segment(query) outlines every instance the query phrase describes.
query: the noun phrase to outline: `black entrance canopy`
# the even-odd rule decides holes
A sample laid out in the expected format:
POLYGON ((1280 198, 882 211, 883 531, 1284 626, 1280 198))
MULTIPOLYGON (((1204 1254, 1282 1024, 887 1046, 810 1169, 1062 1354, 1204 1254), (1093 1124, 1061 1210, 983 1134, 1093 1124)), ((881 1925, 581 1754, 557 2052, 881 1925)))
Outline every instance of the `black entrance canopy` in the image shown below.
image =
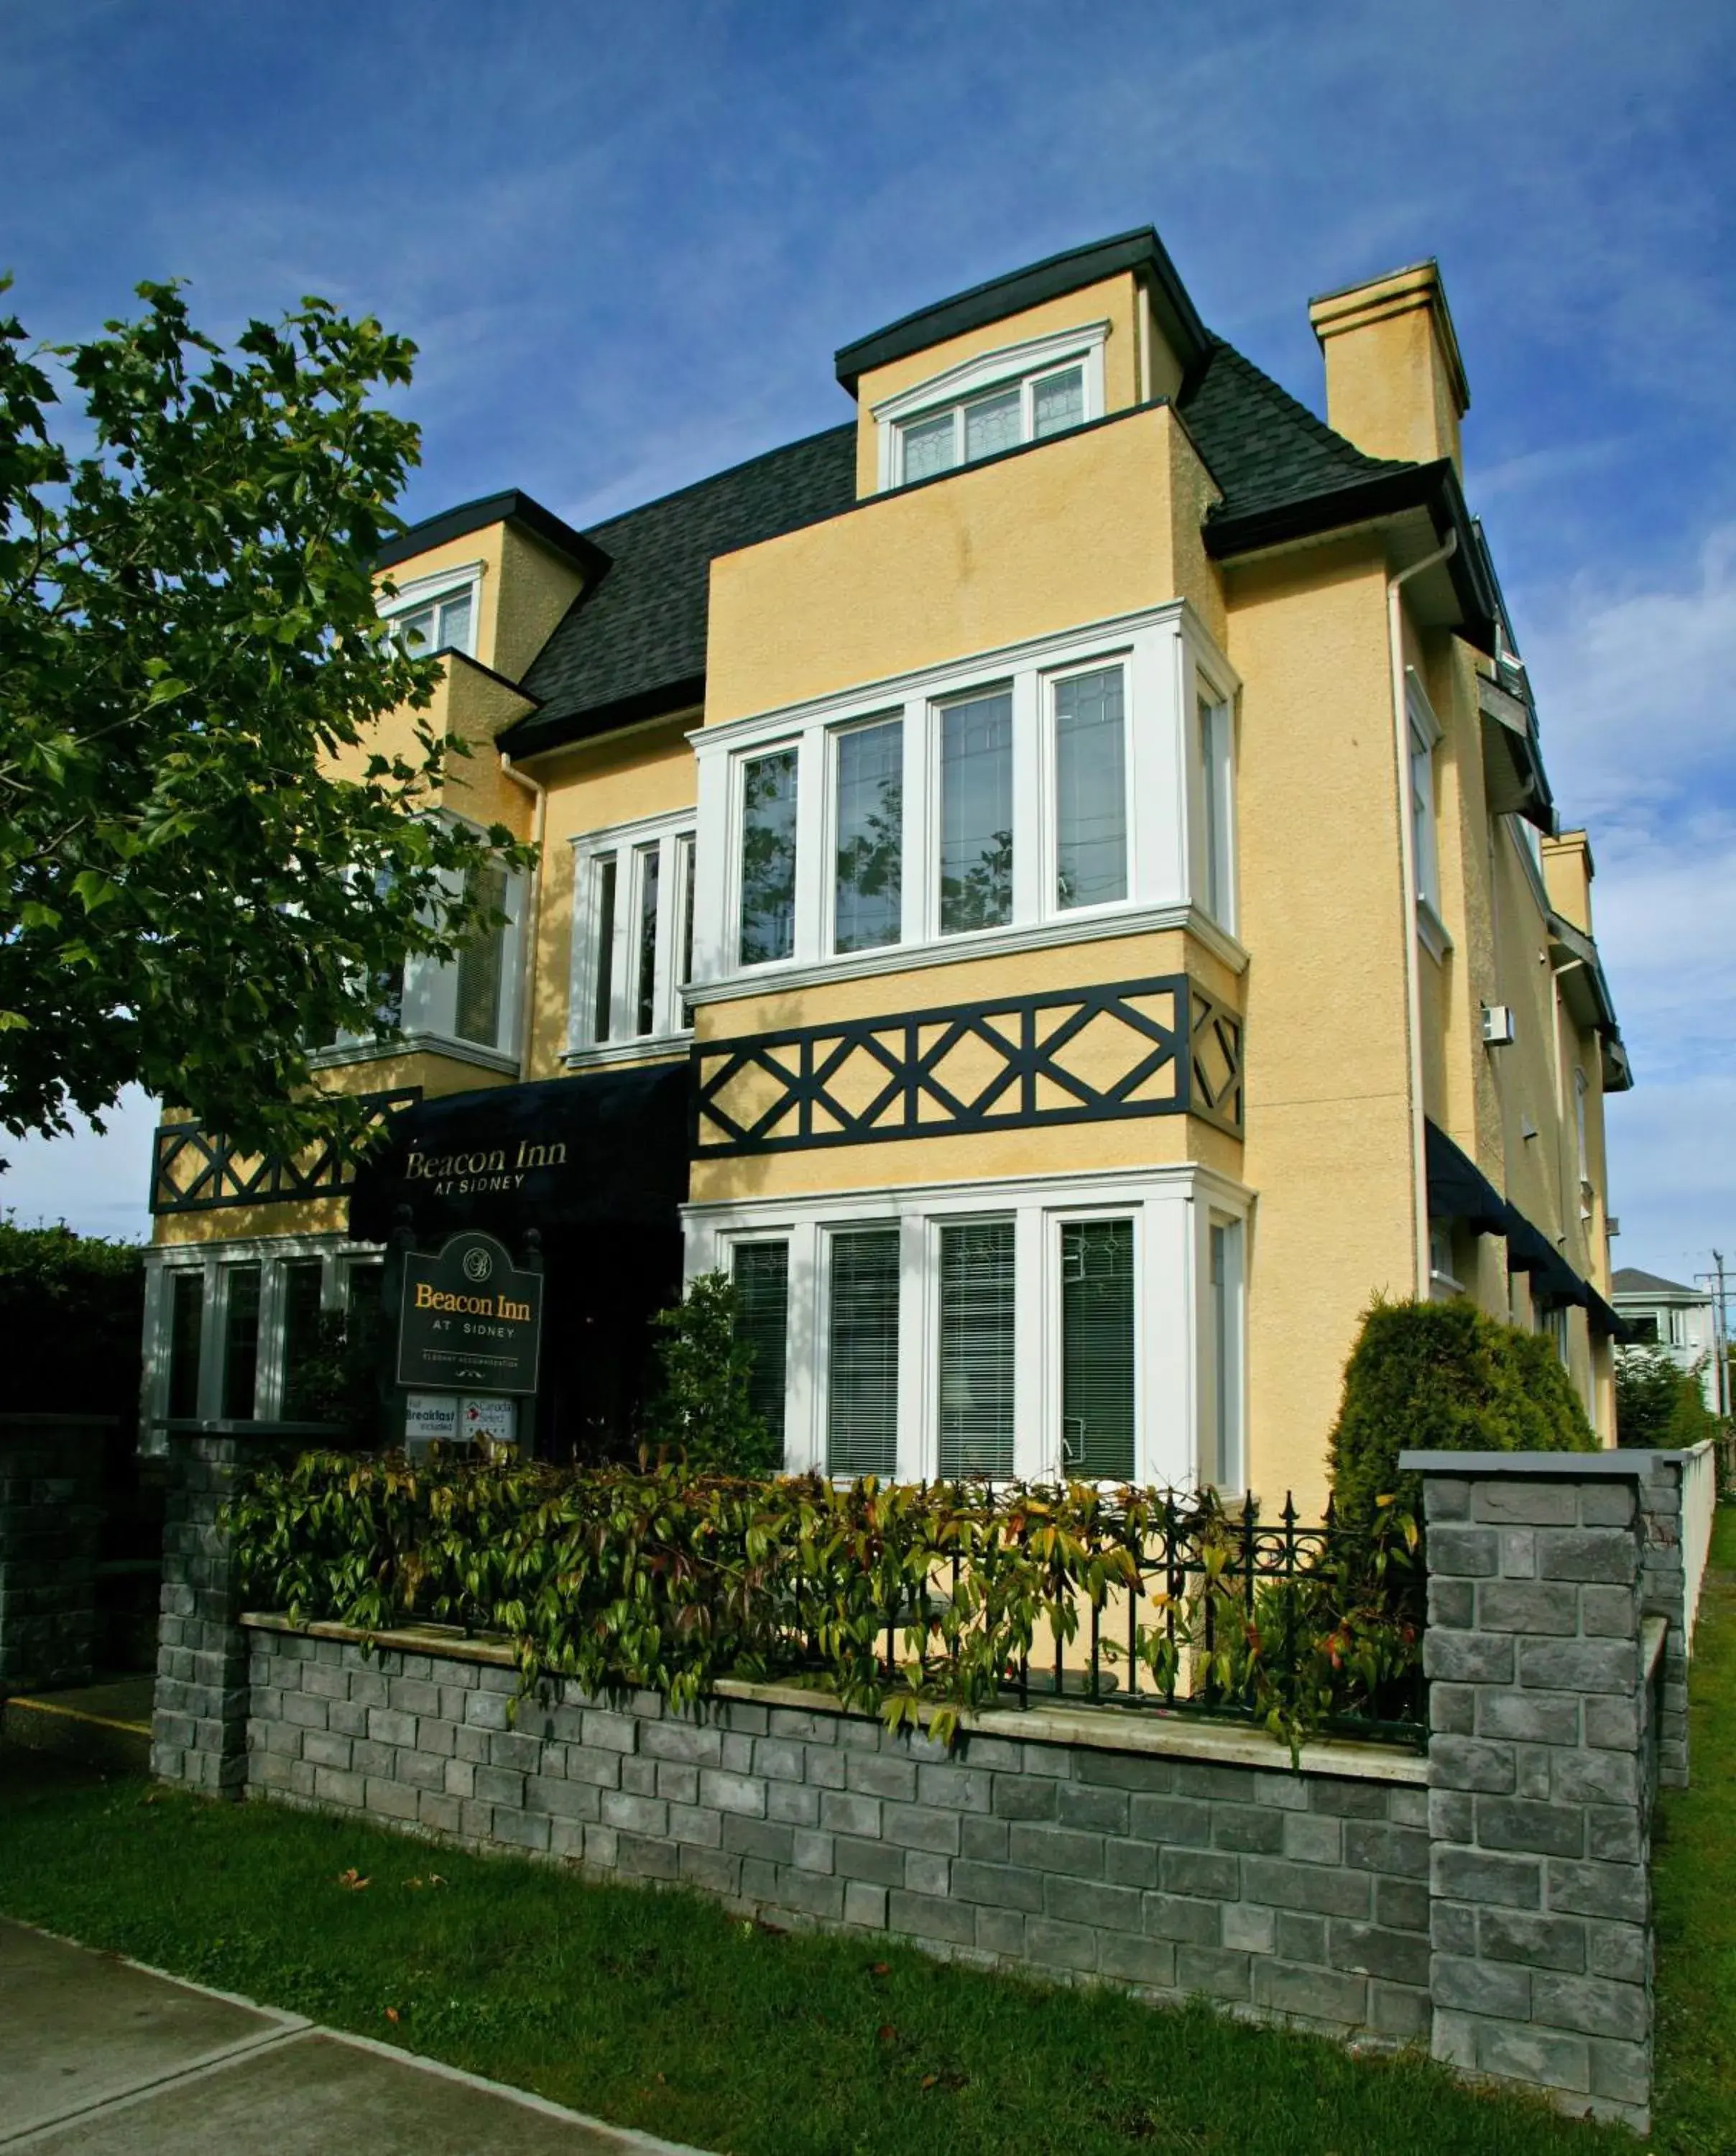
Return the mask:
POLYGON ((1426 1183, 1429 1211, 1433 1219, 1462 1219, 1478 1234, 1506 1235, 1511 1209, 1474 1163, 1431 1120, 1425 1124, 1426 1183))
POLYGON ((409 1206, 418 1240, 467 1228, 484 1229, 513 1243, 530 1229, 617 1226, 674 1230, 689 1183, 689 1072, 684 1062, 457 1094, 421 1101, 392 1119, 385 1142, 360 1165, 351 1197, 350 1231, 358 1240, 385 1242, 392 1232, 397 1207, 409 1206))

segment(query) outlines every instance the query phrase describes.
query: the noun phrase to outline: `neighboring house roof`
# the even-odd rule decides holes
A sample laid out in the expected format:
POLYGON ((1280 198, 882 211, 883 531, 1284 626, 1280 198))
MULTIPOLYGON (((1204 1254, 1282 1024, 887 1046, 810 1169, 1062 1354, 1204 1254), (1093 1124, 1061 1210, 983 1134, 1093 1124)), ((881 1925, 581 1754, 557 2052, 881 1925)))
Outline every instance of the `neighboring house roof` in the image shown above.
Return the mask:
POLYGON ((1638 1268, 1626 1267, 1616 1270, 1612 1276, 1612 1294, 1616 1298, 1663 1296, 1687 1298, 1695 1301, 1709 1301, 1711 1298, 1700 1290, 1656 1276, 1638 1268))
POLYGON ((606 573, 577 598, 531 665, 522 685, 543 707, 501 735, 500 746, 518 757, 699 703, 704 694, 710 563, 714 557, 840 514, 856 502, 854 422, 776 449, 594 526, 590 536, 610 562, 606 573))
POLYGON ((510 489, 463 504, 412 526, 379 551, 375 561, 379 569, 390 568, 457 538, 502 522, 516 524, 556 552, 569 558, 586 577, 596 578, 607 565, 606 559, 592 542, 520 490, 510 489))

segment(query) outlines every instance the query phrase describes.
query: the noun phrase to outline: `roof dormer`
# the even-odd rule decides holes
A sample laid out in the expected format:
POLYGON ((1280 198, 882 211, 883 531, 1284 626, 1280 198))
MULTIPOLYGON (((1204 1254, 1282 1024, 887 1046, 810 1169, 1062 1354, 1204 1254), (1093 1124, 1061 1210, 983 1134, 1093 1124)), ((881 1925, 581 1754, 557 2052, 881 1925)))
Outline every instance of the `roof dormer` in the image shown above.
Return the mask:
POLYGON ((1154 229, 1146 228, 1068 252, 929 305, 837 352, 837 377, 858 401, 858 490, 859 498, 914 484, 1051 438, 1157 398, 1173 398, 1207 357, 1211 342, 1154 229))

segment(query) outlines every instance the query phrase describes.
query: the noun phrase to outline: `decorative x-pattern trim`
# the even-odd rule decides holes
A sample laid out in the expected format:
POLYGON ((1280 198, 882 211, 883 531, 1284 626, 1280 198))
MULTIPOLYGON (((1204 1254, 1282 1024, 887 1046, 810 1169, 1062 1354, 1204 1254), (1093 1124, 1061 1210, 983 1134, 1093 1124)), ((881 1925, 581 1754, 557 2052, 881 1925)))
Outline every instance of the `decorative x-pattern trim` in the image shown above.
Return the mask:
POLYGON ((694 1156, 710 1158, 1137 1116, 1193 1113, 1236 1135, 1242 1130, 1243 1023, 1182 973, 1062 992, 799 1027, 695 1045, 694 1156))
MULTIPOLYGON (((192 1122, 160 1127, 155 1133, 151 1209, 155 1215, 264 1203, 284 1202, 333 1194, 347 1188, 355 1178, 354 1153, 329 1138, 293 1158, 277 1153, 246 1153, 224 1137, 192 1122)), ((422 1096, 419 1086, 361 1096, 360 1105, 368 1111, 367 1129, 376 1128, 422 1096)))

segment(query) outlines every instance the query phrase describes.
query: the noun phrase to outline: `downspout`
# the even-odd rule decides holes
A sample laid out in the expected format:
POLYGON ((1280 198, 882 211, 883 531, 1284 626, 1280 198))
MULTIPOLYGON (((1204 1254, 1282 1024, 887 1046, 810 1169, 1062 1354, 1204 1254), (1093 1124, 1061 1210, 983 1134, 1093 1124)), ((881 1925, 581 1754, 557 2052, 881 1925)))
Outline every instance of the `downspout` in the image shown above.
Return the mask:
POLYGON ((1450 558, 1457 550, 1457 535, 1454 531, 1438 550, 1387 579, 1386 588, 1402 887, 1408 1074, 1410 1096, 1416 1294, 1420 1301, 1429 1298, 1431 1271, 1426 1177, 1420 973, 1417 960, 1417 874, 1411 810, 1410 734, 1406 705, 1401 591, 1405 583, 1450 558))
POLYGON ((535 1003, 539 942, 541 867, 547 788, 545 783, 518 769, 509 753, 499 752, 500 770, 508 779, 531 796, 533 804, 530 839, 535 858, 528 879, 525 925, 526 941, 521 990, 522 999, 519 1062, 520 1082, 529 1080, 535 1007, 535 1003))

